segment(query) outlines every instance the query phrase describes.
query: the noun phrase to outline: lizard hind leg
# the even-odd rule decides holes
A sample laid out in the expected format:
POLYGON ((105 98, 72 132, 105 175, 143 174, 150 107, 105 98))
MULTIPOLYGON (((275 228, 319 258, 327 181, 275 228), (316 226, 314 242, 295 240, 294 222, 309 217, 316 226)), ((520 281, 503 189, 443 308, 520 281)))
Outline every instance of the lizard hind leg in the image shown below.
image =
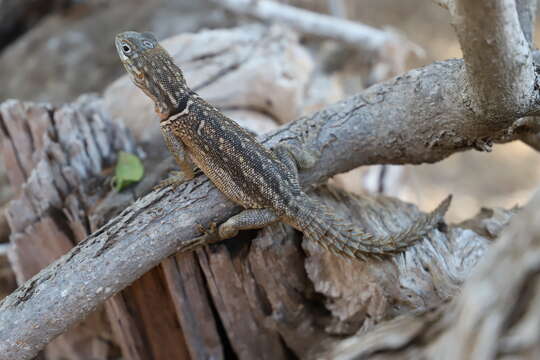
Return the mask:
POLYGON ((221 239, 228 239, 237 235, 240 230, 260 229, 261 228, 276 222, 280 219, 279 218, 272 209, 265 208, 263 209, 248 209, 244 210, 238 214, 233 216, 219 226, 218 232, 221 239))

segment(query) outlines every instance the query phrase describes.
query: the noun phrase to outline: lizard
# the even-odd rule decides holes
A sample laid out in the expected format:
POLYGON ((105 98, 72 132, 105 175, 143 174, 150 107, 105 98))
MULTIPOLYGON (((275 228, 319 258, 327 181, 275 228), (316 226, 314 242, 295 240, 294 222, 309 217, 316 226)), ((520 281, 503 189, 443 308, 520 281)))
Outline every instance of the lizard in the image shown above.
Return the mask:
POLYGON ((431 213, 426 215, 401 232, 387 236, 374 236, 350 224, 343 223, 333 215, 330 209, 310 198, 300 187, 298 175, 299 168, 312 166, 316 160, 307 153, 281 143, 270 149, 261 144, 254 135, 226 116, 188 87, 182 72, 172 58, 151 33, 127 31, 116 35, 115 44, 120 58, 132 81, 154 102, 155 110, 160 119, 160 127, 165 143, 181 169, 181 173, 174 178, 165 181, 165 185, 177 185, 194 177, 194 169, 200 169, 225 196, 243 208, 241 212, 233 216, 217 227, 212 227, 208 234, 213 232, 219 240, 229 239, 237 235, 240 230, 258 229, 280 221, 290 225, 325 248, 337 254, 351 258, 364 259, 370 256, 379 257, 400 252, 421 239, 441 221, 450 203, 450 196, 431 213))

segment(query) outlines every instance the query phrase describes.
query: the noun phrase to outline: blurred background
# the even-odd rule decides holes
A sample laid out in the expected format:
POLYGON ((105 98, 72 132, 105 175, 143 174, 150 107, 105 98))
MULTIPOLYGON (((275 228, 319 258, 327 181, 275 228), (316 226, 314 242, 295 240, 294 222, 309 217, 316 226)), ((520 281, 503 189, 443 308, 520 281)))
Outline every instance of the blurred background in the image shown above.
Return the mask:
MULTIPOLYGON (((184 32, 195 32, 205 29, 231 27, 258 20, 231 12, 208 0, 118 0, 114 1, 94 0, 62 0, 36 1, 5 0, 0 3, 0 102, 10 98, 33 101, 43 101, 59 104, 71 101, 81 94, 91 92, 100 93, 113 81, 124 73, 113 45, 114 35, 125 30, 153 31, 159 40, 184 32)), ((437 164, 416 166, 364 168, 335 180, 349 190, 357 192, 383 192, 417 204, 423 210, 430 210, 449 193, 454 194, 454 202, 446 218, 453 223, 472 217, 482 207, 511 207, 525 203, 540 181, 539 155, 526 145, 516 142, 506 145, 496 145, 491 153, 472 151, 455 155, 437 164)), ((340 1, 314 0, 293 0, 280 2, 360 22, 373 27, 396 32, 424 49, 406 58, 398 72, 422 66, 438 60, 461 57, 461 52, 446 11, 428 0, 348 0, 340 1)), ((361 53, 352 53, 344 45, 327 40, 314 39, 306 35, 301 39, 316 61, 337 69, 343 96, 353 94, 371 83, 393 75, 392 71, 379 76, 374 69, 377 65, 361 53)), ((4 205, 12 196, 5 177, 1 176, 0 201, 4 205)), ((0 272, 0 289, 11 287, 14 281, 0 272)), ((7 241, 8 230, 3 223, 3 242, 7 241)), ((0 256, 0 271, 6 268, 0 256)))

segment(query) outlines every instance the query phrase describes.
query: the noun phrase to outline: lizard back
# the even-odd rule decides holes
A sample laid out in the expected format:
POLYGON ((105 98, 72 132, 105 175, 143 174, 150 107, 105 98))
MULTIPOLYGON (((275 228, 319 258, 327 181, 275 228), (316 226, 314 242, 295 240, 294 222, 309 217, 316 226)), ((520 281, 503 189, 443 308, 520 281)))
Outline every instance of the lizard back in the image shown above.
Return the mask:
POLYGON ((270 207, 283 214, 289 204, 301 194, 300 186, 294 178, 289 175, 290 170, 279 161, 273 152, 262 145, 248 132, 235 122, 224 115, 193 92, 183 112, 172 116, 163 122, 163 126, 170 126, 186 146, 188 151, 195 163, 226 196, 247 208, 259 208, 270 207))

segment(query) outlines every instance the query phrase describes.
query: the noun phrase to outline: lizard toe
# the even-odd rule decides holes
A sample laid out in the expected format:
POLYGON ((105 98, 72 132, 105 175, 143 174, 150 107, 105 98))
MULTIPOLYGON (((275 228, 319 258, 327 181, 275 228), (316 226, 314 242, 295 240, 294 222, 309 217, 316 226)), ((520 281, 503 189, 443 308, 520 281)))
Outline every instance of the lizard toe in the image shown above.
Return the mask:
POLYGON ((172 187, 176 189, 179 186, 186 182, 187 180, 183 175, 183 173, 179 171, 173 171, 172 173, 171 171, 171 176, 166 179, 161 181, 160 183, 155 186, 154 187, 155 190, 170 186, 174 186, 172 187))

